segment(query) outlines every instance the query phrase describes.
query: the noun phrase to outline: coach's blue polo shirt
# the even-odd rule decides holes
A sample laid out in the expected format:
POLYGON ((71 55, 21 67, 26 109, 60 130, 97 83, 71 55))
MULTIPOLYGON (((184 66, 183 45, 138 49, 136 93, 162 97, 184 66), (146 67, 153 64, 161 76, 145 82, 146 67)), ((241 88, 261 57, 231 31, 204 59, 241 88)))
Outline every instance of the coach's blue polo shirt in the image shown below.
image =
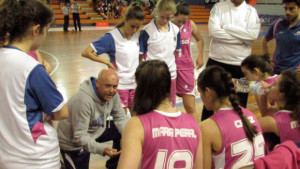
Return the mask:
POLYGON ((274 71, 277 75, 278 74, 284 70, 295 70, 300 63, 300 22, 299 22, 294 26, 290 28, 289 27, 290 23, 285 19, 280 19, 274 23, 269 29, 265 35, 266 40, 269 41, 274 38, 276 39, 276 47, 273 58, 274 66, 275 64, 274 71))

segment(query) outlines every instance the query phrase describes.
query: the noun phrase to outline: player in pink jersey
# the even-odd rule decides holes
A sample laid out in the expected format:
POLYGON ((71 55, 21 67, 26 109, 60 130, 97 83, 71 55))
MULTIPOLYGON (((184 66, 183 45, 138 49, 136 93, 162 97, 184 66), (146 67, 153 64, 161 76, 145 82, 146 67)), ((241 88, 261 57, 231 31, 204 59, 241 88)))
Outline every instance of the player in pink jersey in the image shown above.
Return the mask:
POLYGON ((175 16, 171 21, 180 28, 180 40, 181 50, 175 52, 175 60, 177 68, 176 89, 176 94, 183 98, 183 104, 185 109, 188 114, 192 114, 198 120, 195 104, 195 87, 194 70, 194 66, 191 53, 191 49, 190 44, 191 46, 192 37, 194 37, 197 43, 199 52, 197 57, 196 64, 197 69, 201 68, 203 64, 203 40, 199 32, 195 23, 191 20, 189 20, 190 8, 188 3, 184 2, 180 2, 177 6, 175 16))
POLYGON ((291 140, 297 143, 300 143, 300 131, 299 127, 300 117, 300 76, 297 72, 289 71, 283 71, 279 76, 274 84, 271 88, 268 96, 271 101, 275 101, 278 107, 279 111, 271 116, 267 116, 259 120, 264 133, 265 132, 271 132, 275 134, 280 137, 280 142, 283 142, 287 140, 291 140))
POLYGON ((166 63, 158 60, 150 60, 141 63, 137 69, 136 74, 136 78, 137 86, 135 96, 133 109, 137 114, 138 116, 131 118, 124 129, 122 141, 122 151, 118 167, 118 169, 136 169, 140 167, 143 169, 150 169, 157 168, 161 169, 182 168, 202 168, 202 138, 199 127, 195 119, 186 113, 178 112, 173 108, 169 99, 171 83, 171 76, 166 63), (151 78, 148 77, 150 73, 151 78))
POLYGON ((235 169, 251 163, 256 159, 264 156, 264 139, 261 133, 261 128, 255 116, 251 111, 239 106, 237 97, 231 75, 222 68, 218 66, 210 66, 201 73, 198 78, 198 89, 201 95, 201 97, 206 108, 215 112, 211 117, 200 124, 200 128, 203 135, 203 154, 205 154, 204 159, 204 168, 208 169, 213 168, 219 169, 220 168, 230 168, 235 169))
MULTIPOLYGON (((274 75, 271 65, 270 59, 268 55, 250 55, 242 61, 241 65, 241 69, 245 76, 246 80, 253 81, 260 81, 265 89, 266 88, 267 88, 274 83, 278 75, 274 75)), ((272 105, 270 103, 269 105, 267 98, 267 94, 262 94, 264 95, 255 95, 255 97, 257 104, 262 116, 265 116, 271 113, 267 111, 267 108, 272 105)))

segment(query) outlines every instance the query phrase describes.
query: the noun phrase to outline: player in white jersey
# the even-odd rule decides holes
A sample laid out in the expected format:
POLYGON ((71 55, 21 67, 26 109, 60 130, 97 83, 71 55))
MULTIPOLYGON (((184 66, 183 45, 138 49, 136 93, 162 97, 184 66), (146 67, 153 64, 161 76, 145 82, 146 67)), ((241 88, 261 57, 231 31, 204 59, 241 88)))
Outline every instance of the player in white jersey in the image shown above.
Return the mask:
POLYGON ((107 33, 102 37, 96 41, 91 43, 82 53, 82 56, 91 59, 91 60, 105 64, 110 68, 117 70, 117 73, 120 79, 119 78, 118 92, 125 111, 127 111, 127 108, 131 109, 133 101, 136 85, 134 75, 136 69, 139 63, 139 43, 138 41, 139 35, 138 31, 143 22, 145 16, 143 10, 134 2, 127 10, 124 18, 122 22, 116 26, 116 28, 111 31, 107 33), (98 56, 102 54, 105 53, 109 54, 110 61, 98 56))
POLYGON ((38 169, 36 168, 55 169, 61 168, 57 135, 51 120, 61 120, 67 118, 68 114, 68 109, 64 102, 63 98, 43 66, 33 58, 27 54, 30 51, 36 50, 44 40, 54 16, 53 12, 39 1, 35 0, 4 0, 0 6, 0 65, 1 69, 0 74, 0 99, 0 168, 11 168, 12 169, 25 168, 38 169))
POLYGON ((176 68, 175 57, 174 52, 180 49, 180 35, 179 28, 174 24, 170 20, 174 15, 176 11, 176 5, 174 0, 159 0, 155 8, 155 18, 148 24, 144 27, 140 34, 139 42, 140 46, 140 61, 143 58, 147 60, 151 60, 156 59, 161 60, 166 62, 169 68, 171 74, 172 84, 170 96, 173 107, 176 103, 176 75, 177 77, 176 68))
POLYGON ((169 99, 171 83, 171 76, 166 63, 159 60, 149 60, 141 63, 137 69, 135 74, 136 76, 137 86, 133 110, 136 112, 138 116, 131 118, 126 125, 123 133, 122 144, 122 151, 118 167, 118 169, 142 169, 159 168, 163 169, 176 168, 193 168, 202 169, 202 137, 196 120, 188 114, 176 111, 172 106, 169 99))

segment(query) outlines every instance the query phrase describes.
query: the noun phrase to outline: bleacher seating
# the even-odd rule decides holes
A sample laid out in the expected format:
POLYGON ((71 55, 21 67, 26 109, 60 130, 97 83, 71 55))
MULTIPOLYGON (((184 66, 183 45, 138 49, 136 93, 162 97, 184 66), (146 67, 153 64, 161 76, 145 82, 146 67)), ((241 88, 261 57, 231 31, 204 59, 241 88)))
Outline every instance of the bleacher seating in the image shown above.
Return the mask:
MULTIPOLYGON (((90 25, 93 26, 100 22, 105 23, 110 23, 107 25, 114 25, 120 22, 120 20, 118 19, 108 19, 104 20, 98 13, 93 10, 92 6, 92 2, 84 1, 77 1, 77 3, 81 6, 80 17, 80 21, 82 26, 86 26, 90 25)), ((211 11, 203 6, 197 5, 191 5, 191 10, 190 19, 194 21, 196 23, 208 23, 209 16, 211 11)), ((64 22, 64 17, 61 8, 64 6, 55 4, 56 5, 50 5, 50 7, 55 13, 55 18, 54 25, 57 26, 62 26, 64 22)), ((152 16, 149 11, 145 8, 143 8, 145 12, 146 17, 145 18, 144 23, 148 23, 152 20, 152 16)), ((73 23, 72 14, 70 10, 70 16, 69 14, 70 19, 69 24, 72 25, 73 23)))

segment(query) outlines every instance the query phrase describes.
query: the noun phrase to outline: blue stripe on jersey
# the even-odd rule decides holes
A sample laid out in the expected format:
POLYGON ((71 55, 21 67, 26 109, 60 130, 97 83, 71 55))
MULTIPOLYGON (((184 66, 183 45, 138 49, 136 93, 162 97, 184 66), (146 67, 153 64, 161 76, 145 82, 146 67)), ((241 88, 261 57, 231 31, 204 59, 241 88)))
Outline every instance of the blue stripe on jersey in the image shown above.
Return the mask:
POLYGON ((114 40, 111 34, 110 33, 106 33, 105 35, 100 38, 96 41, 92 42, 93 46, 95 47, 96 51, 95 51, 97 55, 102 55, 100 54, 107 53, 110 57, 110 61, 111 63, 115 63, 115 55, 116 51, 115 44, 114 40))
POLYGON ((149 35, 146 31, 147 30, 141 30, 139 38, 140 53, 143 53, 141 54, 147 53, 147 48, 148 44, 147 43, 150 36, 149 35))
POLYGON ((94 91, 97 96, 96 82, 96 79, 92 77, 91 76, 91 80, 94 91))
POLYGON ((22 51, 22 50, 16 47, 7 45, 3 45, 3 48, 7 48, 14 49, 21 51, 22 51))
POLYGON ((181 41, 180 30, 177 35, 177 39, 176 50, 182 49, 181 48, 181 43, 180 45, 181 41))
POLYGON ((54 83, 41 64, 38 64, 30 73, 27 79, 25 89, 25 95, 24 102, 26 106, 27 118, 28 121, 30 126, 30 130, 37 122, 43 122, 43 115, 42 111, 48 115, 52 115, 54 110, 63 102, 63 98, 61 94, 57 89, 54 83))

